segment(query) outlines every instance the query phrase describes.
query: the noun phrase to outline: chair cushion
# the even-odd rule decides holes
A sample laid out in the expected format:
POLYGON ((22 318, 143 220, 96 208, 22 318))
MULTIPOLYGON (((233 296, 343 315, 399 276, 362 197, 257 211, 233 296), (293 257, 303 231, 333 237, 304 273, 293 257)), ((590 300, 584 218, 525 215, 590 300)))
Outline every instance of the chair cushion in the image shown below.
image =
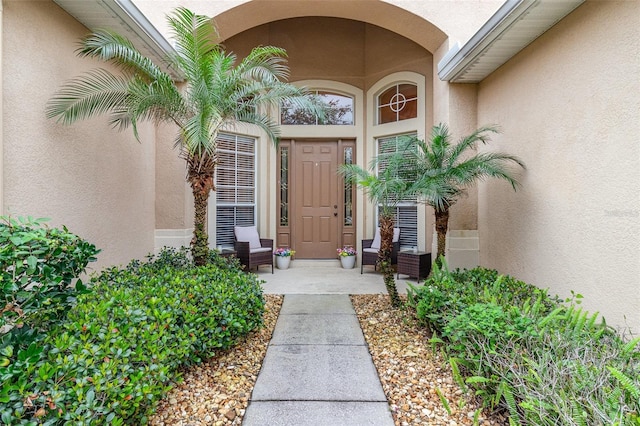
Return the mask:
POLYGON ((371 245, 371 247, 373 250, 374 248, 376 252, 380 249, 381 243, 380 228, 376 228, 376 231, 375 236, 371 245))
POLYGON ((251 249, 250 247, 250 252, 251 254, 264 252, 268 252, 272 249, 269 247, 263 247, 265 248, 260 247, 260 248, 251 249))
POLYGON ((373 253, 377 254, 378 253, 378 249, 368 248, 366 248, 361 251, 369 253, 373 253))
POLYGON ((394 242, 394 243, 399 241, 400 233, 400 228, 394 228, 393 238, 392 242, 394 242))
MULTIPOLYGON (((376 251, 379 250, 381 245, 380 228, 376 228, 376 233, 373 241, 370 247, 376 249, 376 251)), ((396 242, 399 241, 400 232, 400 228, 394 228, 393 238, 392 242, 396 242)))
POLYGON ((235 236, 237 241, 242 242, 249 242, 249 249, 256 249, 261 248, 260 238, 256 226, 243 227, 239 226, 235 226, 234 229, 235 236))

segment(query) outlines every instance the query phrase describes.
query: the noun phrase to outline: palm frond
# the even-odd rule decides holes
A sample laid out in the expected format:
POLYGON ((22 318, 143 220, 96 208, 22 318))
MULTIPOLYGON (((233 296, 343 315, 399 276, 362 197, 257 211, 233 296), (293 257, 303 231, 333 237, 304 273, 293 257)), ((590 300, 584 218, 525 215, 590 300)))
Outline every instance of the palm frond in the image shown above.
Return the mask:
POLYGON ((209 62, 208 57, 212 52, 220 51, 220 47, 215 42, 217 33, 209 17, 202 15, 198 15, 191 11, 183 7, 178 7, 167 17, 167 21, 171 29, 174 40, 174 47, 176 51, 176 55, 173 59, 178 63, 181 70, 185 73, 187 80, 192 82, 200 80, 205 81, 210 80, 212 70, 208 65, 209 62))
POLYGON ((272 119, 271 119, 269 115, 260 113, 253 108, 247 108, 239 111, 232 122, 235 122, 253 125, 257 126, 267 134, 267 137, 277 145, 280 133, 280 129, 278 123, 272 119))
POLYGON ((461 155, 468 149, 475 149, 475 148, 479 142, 485 144, 490 141, 490 134, 495 134, 499 133, 499 128, 496 126, 482 126, 463 138, 458 143, 453 146, 448 154, 448 162, 450 167, 454 166, 459 160, 461 155))
POLYGON ((120 110, 125 106, 128 95, 128 80, 123 77, 116 76, 104 69, 96 69, 65 83, 48 102, 46 108, 47 119, 57 117, 59 123, 70 124, 81 119, 85 119, 115 110, 120 110))
POLYGON ((119 112, 116 117, 112 122, 118 124, 121 128, 126 127, 127 123, 131 124, 134 130, 134 134, 138 139, 137 124, 140 121, 149 120, 157 123, 165 121, 170 121, 180 125, 182 117, 186 115, 187 108, 181 95, 171 80, 165 81, 158 79, 148 84, 140 79, 131 79, 129 87, 129 96, 127 97, 126 108, 119 112))
POLYGON ((106 30, 97 30, 84 38, 81 42, 81 46, 77 52, 79 56, 97 58, 103 61, 112 63, 118 66, 125 71, 144 75, 148 81, 160 77, 164 72, 148 58, 141 54, 133 45, 130 40, 116 33, 106 30))
POLYGON ((465 186, 472 184, 478 180, 483 180, 487 178, 496 178, 505 180, 511 185, 514 190, 520 185, 510 170, 510 165, 517 165, 525 169, 524 163, 516 157, 501 153, 481 153, 470 158, 450 169, 451 175, 460 185, 465 186))
MULTIPOLYGON (((412 182, 407 192, 416 196, 420 202, 430 205, 437 211, 445 211, 458 200, 474 182, 488 178, 496 178, 506 180, 515 189, 519 186, 511 166, 525 167, 523 162, 516 157, 502 153, 481 153, 466 159, 462 159, 464 152, 475 147, 478 142, 488 143, 490 134, 498 131, 496 126, 482 126, 453 146, 450 142, 451 137, 447 125, 439 124, 432 128, 431 139, 427 141, 416 138, 410 138, 404 141, 397 155, 397 159, 403 168, 401 173, 412 182)), ((385 161, 393 161, 394 155, 385 161)))
POLYGON ((433 127, 428 151, 430 152, 432 165, 436 167, 441 167, 443 166, 449 150, 450 142, 450 135, 448 127, 444 124, 441 123, 433 127))
POLYGON ((261 46, 252 49, 248 56, 238 66, 237 70, 243 78, 262 82, 264 84, 273 84, 279 82, 288 80, 289 76, 289 69, 287 65, 287 55, 285 50, 272 46, 261 46))

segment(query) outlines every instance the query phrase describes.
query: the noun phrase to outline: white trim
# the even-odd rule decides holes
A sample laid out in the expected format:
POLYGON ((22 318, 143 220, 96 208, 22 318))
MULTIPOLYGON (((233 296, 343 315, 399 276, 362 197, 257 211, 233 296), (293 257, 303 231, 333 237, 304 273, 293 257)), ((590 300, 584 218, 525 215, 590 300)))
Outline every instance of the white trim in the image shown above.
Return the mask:
POLYGON ((188 228, 186 229, 155 229, 154 236, 154 249, 157 254, 164 246, 178 248, 183 247, 189 247, 193 234, 194 228, 188 228))
MULTIPOLYGON (((323 90, 332 91, 354 97, 354 111, 353 115, 354 125, 280 125, 280 137, 285 139, 306 138, 351 138, 356 139, 357 144, 363 140, 364 134, 364 128, 363 123, 365 120, 363 91, 357 87, 344 83, 328 80, 305 80, 297 81, 292 83, 299 87, 305 87, 311 90, 323 90)), ((279 122, 279 108, 277 112, 279 122)))
MULTIPOLYGON (((464 269, 472 269, 480 265, 479 260, 479 250, 480 250, 478 230, 448 230, 445 240, 445 258, 450 271, 457 268, 464 269)), ((437 234, 434 226, 433 233, 434 236, 431 249, 432 257, 432 262, 435 262, 437 250, 437 234)))
MULTIPOLYGON (((333 91, 350 95, 354 97, 354 125, 288 125, 280 126, 282 139, 320 138, 327 139, 355 139, 356 153, 353 163, 365 167, 367 166, 365 153, 367 149, 365 138, 366 122, 364 93, 360 88, 344 83, 330 80, 313 79, 315 80, 301 80, 292 83, 296 85, 313 89, 333 91)), ((363 237, 365 226, 364 220, 365 200, 361 189, 358 189, 353 201, 356 206, 356 216, 355 241, 360 241, 363 237)), ((273 224, 277 226, 276 193, 272 194, 273 206, 269 211, 273 213, 272 220, 273 224)), ((277 180, 276 159, 274 154, 273 163, 274 174, 272 179, 274 191, 278 189, 276 184, 277 180)))
POLYGON ((458 43, 447 53, 437 65, 439 78, 444 81, 471 83, 476 83, 482 80, 510 59, 586 0, 507 0, 496 12, 474 35, 470 40, 461 47, 458 43))
MULTIPOLYGON (((167 65, 166 58, 175 53, 175 49, 131 0, 99 0, 89 1, 67 0, 52 0, 56 3, 81 23, 93 30, 100 28, 107 28, 116 31, 121 34, 126 34, 142 52, 152 58, 156 64, 164 69, 167 65)), ((182 81, 185 77, 181 71, 168 67, 167 71, 177 80, 182 81)))
MULTIPOLYGON (((431 113, 427 111, 427 100, 432 98, 426 90, 426 76, 413 72, 405 71, 390 74, 377 81, 366 93, 367 111, 367 140, 364 159, 358 164, 368 165, 373 157, 377 154, 377 140, 384 137, 410 133, 416 133, 418 138, 424 138, 426 133, 427 115, 431 113), (418 109, 416 118, 381 124, 377 124, 377 97, 382 91, 395 84, 404 82, 416 84, 418 96, 418 109)), ((364 214, 364 218, 359 217, 359 223, 363 223, 364 235, 371 237, 377 226, 377 208, 370 203, 362 193, 363 207, 358 210, 359 214, 364 214)), ((418 248, 423 251, 426 246, 426 231, 427 227, 426 220, 426 206, 418 202, 417 209, 417 217, 418 248)))

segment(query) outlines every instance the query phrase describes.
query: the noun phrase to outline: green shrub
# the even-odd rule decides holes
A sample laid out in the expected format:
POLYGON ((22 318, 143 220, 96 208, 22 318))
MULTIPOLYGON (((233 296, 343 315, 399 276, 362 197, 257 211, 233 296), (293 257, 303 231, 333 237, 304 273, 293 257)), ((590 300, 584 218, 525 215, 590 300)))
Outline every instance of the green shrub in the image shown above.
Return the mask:
POLYGON ((448 272, 445 264, 443 269, 436 268, 423 287, 409 289, 409 304, 415 308, 417 317, 442 338, 434 337, 432 341, 443 343, 456 380, 464 387, 471 387, 487 407, 508 410, 513 424, 536 425, 640 425, 640 338, 628 342, 595 314, 590 314, 574 304, 579 295, 564 303, 543 290, 491 270, 480 268, 468 271, 448 272))
POLYGON ((466 308, 445 325, 442 336, 448 338, 453 344, 462 343, 461 348, 465 347, 464 342, 471 337, 484 340, 490 349, 498 349, 497 344, 505 339, 517 339, 535 332, 532 326, 533 320, 523 315, 517 307, 505 311, 502 306, 493 303, 476 303, 466 308))
MULTIPOLYGON (((167 267, 178 269, 189 269, 195 266, 189 253, 190 249, 184 246, 179 248, 165 247, 157 254, 149 254, 146 261, 133 260, 126 266, 126 270, 133 272, 137 272, 142 266, 148 271, 161 269, 167 267)), ((207 265, 213 265, 222 270, 241 271, 244 269, 236 257, 224 257, 214 250, 210 250, 207 260, 207 265)), ((112 268, 117 272, 120 268, 112 268)))
POLYGON ((33 422, 48 424, 144 424, 159 400, 179 376, 180 367, 198 362, 213 355, 216 350, 230 347, 242 336, 261 324, 264 305, 260 284, 255 275, 243 273, 224 263, 224 269, 214 265, 195 267, 178 252, 171 254, 166 251, 146 262, 135 262, 122 269, 110 268, 92 280, 92 292, 79 297, 76 305, 69 310, 66 321, 51 331, 44 341, 45 350, 41 359, 25 370, 23 379, 11 392, 3 394, 0 407, 1 419, 7 424, 29 424, 33 422))
POLYGON ((73 304, 78 293, 85 291, 84 285, 78 278, 85 270, 89 262, 95 261, 99 250, 92 244, 69 232, 66 227, 59 229, 45 226, 45 219, 22 218, 17 219, 1 216, 0 221, 0 279, 2 290, 2 304, 4 308, 0 317, 0 326, 10 329, 15 326, 37 328, 47 328, 64 316, 65 311, 73 304))
POLYGON ((535 311, 536 315, 545 315, 558 306, 559 299, 555 297, 550 297, 547 291, 521 281, 509 276, 499 275, 497 271, 483 268, 477 268, 470 270, 449 272, 445 261, 442 268, 435 265, 432 273, 423 286, 418 287, 410 286, 408 295, 409 305, 416 310, 417 318, 425 325, 438 334, 442 333, 446 324, 470 306, 479 303, 488 303, 508 307, 516 307, 525 312, 535 311))
POLYGON ((88 291, 78 277, 84 272, 89 262, 95 261, 99 250, 92 244, 69 232, 65 226, 61 229, 46 227, 44 219, 0 217, 0 283, 3 309, 0 315, 0 379, 2 383, 0 394, 1 420, 6 424, 13 424, 13 416, 5 404, 13 403, 28 404, 28 399, 22 399, 32 385, 32 379, 45 356, 45 340, 50 329, 64 321, 66 312, 74 305, 78 296, 88 291))

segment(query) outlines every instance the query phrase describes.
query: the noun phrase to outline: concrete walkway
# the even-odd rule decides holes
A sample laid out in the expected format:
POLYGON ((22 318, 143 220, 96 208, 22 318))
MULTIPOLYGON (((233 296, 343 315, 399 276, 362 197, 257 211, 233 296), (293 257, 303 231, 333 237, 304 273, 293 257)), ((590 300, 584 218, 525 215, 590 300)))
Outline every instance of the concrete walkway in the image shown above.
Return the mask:
MULTIPOLYGON (((338 260, 303 260, 297 259, 292 261, 289 269, 285 270, 276 269, 273 275, 270 267, 261 267, 257 273, 260 279, 264 280, 263 290, 267 294, 387 294, 381 274, 375 271, 372 266, 366 266, 362 275, 359 264, 353 269, 346 270, 342 269, 338 260)), ((407 282, 417 285, 417 280, 402 276, 396 282, 399 293, 405 294, 407 289, 407 282)))
MULTIPOLYGON (((291 294, 295 289, 321 291, 318 287, 302 277, 302 280, 289 280, 277 289, 286 294, 272 338, 243 420, 244 426, 285 425, 299 426, 358 425, 394 426, 393 419, 355 313, 347 294, 291 294)), ((380 274, 372 274, 370 281, 382 281, 380 274)), ((326 274, 322 281, 327 285, 334 284, 326 274)), ((282 277, 293 270, 275 272, 282 277)), ((261 272, 261 278, 268 278, 261 272)), ((347 283, 342 276, 343 285, 347 283)))

